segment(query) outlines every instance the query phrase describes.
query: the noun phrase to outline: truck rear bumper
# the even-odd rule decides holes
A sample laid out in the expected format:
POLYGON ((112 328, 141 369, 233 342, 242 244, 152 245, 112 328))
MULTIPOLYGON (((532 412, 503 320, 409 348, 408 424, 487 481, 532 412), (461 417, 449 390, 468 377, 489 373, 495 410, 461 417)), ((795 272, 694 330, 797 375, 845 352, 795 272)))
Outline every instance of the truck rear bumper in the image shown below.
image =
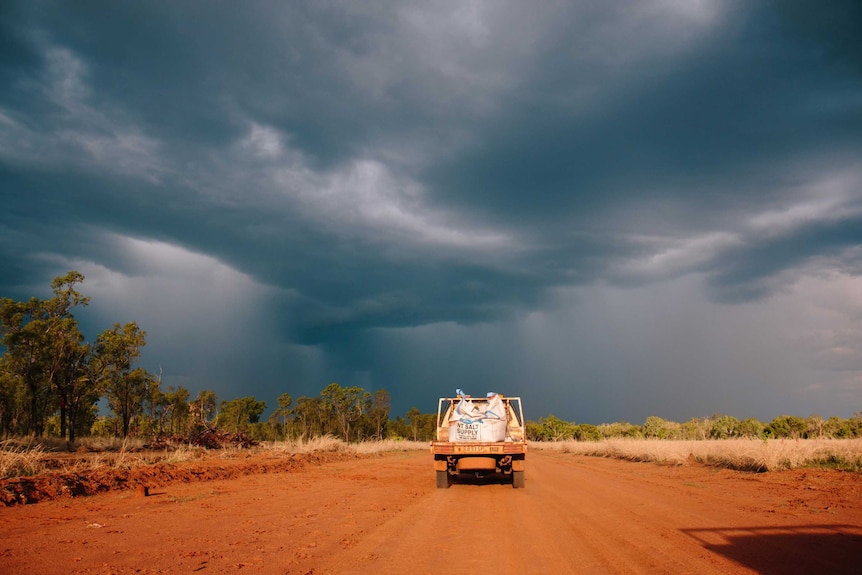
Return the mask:
POLYGON ((526 453, 527 448, 526 443, 522 442, 443 442, 433 441, 431 444, 431 450, 433 454, 450 455, 488 455, 521 454, 526 453))

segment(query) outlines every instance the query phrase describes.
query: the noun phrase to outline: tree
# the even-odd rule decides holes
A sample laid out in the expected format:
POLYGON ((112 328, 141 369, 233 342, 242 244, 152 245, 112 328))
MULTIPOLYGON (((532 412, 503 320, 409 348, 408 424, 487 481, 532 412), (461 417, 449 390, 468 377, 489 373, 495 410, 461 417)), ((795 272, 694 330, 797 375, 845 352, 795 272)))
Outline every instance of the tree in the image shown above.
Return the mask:
POLYGON ((91 352, 91 347, 83 342, 83 338, 76 342, 77 336, 72 336, 67 342, 64 352, 58 353, 57 357, 62 359, 57 371, 52 377, 56 392, 59 397, 60 417, 60 435, 64 438, 68 434, 68 439, 71 443, 75 441, 81 419, 89 412, 98 401, 100 396, 99 381, 90 377, 89 363, 91 352))
POLYGON ((755 418, 747 418, 747 419, 740 421, 738 427, 739 434, 741 437, 752 438, 760 438, 763 434, 764 428, 764 424, 755 418))
POLYGON ((146 418, 145 426, 146 432, 155 435, 159 435, 163 433, 165 428, 165 421, 171 412, 166 393, 161 390, 162 373, 160 368, 159 374, 153 377, 145 394, 143 412, 146 418))
POLYGON ((11 368, 7 367, 11 357, 5 353, 0 359, 0 433, 5 435, 19 431, 22 427, 26 418, 24 388, 20 383, 19 379, 11 368))
POLYGON ((420 425, 421 427, 421 417, 422 413, 418 408, 414 406, 408 411, 406 415, 409 422, 410 429, 412 436, 413 442, 418 440, 420 425))
POLYGON ((563 420, 552 414, 539 419, 538 438, 541 441, 556 441, 573 440, 575 433, 575 424, 563 420))
POLYGON ((705 418, 693 418, 681 424, 680 429, 681 439, 694 440, 703 440, 707 438, 711 432, 712 428, 712 420, 705 418))
POLYGON ((176 390, 170 385, 165 392, 158 391, 160 377, 157 377, 150 401, 152 411, 151 415, 155 423, 155 431, 160 434, 167 432, 171 434, 182 433, 187 430, 191 409, 189 402, 190 394, 189 390, 180 385, 176 390))
POLYGON ((643 432, 641 427, 625 421, 620 422, 608 423, 599 425, 598 427, 603 439, 626 437, 635 438, 643 438, 643 432))
POLYGON ((320 393, 324 411, 332 415, 345 442, 349 441, 349 437, 351 425, 359 419, 367 408, 370 396, 361 387, 343 387, 333 381, 320 393))
POLYGON ((725 439, 735 437, 739 435, 739 422, 737 418, 727 415, 717 415, 719 414, 713 416, 710 432, 710 437, 714 439, 725 439))
POLYGON ((797 439, 803 436, 806 428, 804 420, 798 416, 780 415, 772 420, 764 429, 764 435, 776 438, 790 438, 797 439))
POLYGON ((220 405, 220 411, 217 421, 220 428, 235 432, 243 432, 248 431, 249 425, 260 421, 260 417, 266 407, 265 401, 256 401, 255 396, 250 396, 227 401, 222 401, 220 405))
POLYGON ((862 437, 862 412, 855 412, 852 418, 848 419, 848 423, 849 437, 862 437))
POLYGON ((400 418, 396 419, 394 427, 407 432, 414 441, 425 441, 433 439, 436 434, 436 413, 425 414, 414 406, 406 413, 407 421, 407 426, 402 423, 398 426, 400 418))
POLYGON ((806 426, 805 435, 808 438, 822 438, 824 433, 824 429, 826 421, 822 416, 816 414, 812 414, 804 421, 806 426))
POLYGON ((291 411, 301 431, 299 436, 303 439, 319 435, 323 433, 323 428, 320 423, 322 411, 322 399, 319 397, 307 397, 303 396, 298 398, 295 406, 291 411))
MULTIPOLYGON (((79 272, 72 271, 51 281, 54 298, 44 300, 33 298, 23 303, 7 298, 0 299, 0 343, 5 349, 3 367, 6 385, 21 386, 27 407, 27 432, 42 436, 46 419, 55 409, 60 408, 60 432, 65 436, 69 416, 74 419, 78 410, 89 396, 86 378, 82 377, 88 350, 72 313, 74 307, 88 304, 89 298, 83 297, 74 287, 85 278, 79 272)), ((74 436, 74 424, 70 433, 74 436)))
POLYGON ((672 422, 669 421, 657 416, 650 416, 646 418, 643 427, 643 433, 646 438, 668 439, 672 438, 673 432, 672 434, 673 427, 672 422))
POLYGON ((533 441, 541 441, 542 431, 542 427, 540 423, 536 421, 528 420, 525 425, 526 436, 528 440, 533 441))
POLYGON ((2 344, 6 349, 3 366, 13 384, 21 387, 22 394, 14 394, 26 403, 26 431, 40 437, 43 433, 49 394, 48 382, 44 376, 44 345, 43 330, 38 327, 37 322, 40 317, 41 302, 34 297, 27 302, 19 302, 4 297, 0 302, 0 328, 2 328, 2 344))
POLYGON ((388 420, 391 407, 391 402, 389 393, 384 389, 379 389, 372 394, 370 408, 368 414, 373 426, 375 437, 379 440, 383 439, 384 427, 388 420))
POLYGON ((409 432, 414 441, 425 441, 433 439, 436 434, 436 413, 422 413, 415 406, 407 413, 407 417, 409 428, 409 432))
POLYGON ((291 412, 290 407, 294 399, 287 393, 282 393, 277 399, 277 407, 271 416, 271 420, 276 424, 280 419, 281 429, 281 436, 286 438, 287 432, 287 422, 291 412))
POLYGON ((123 437, 128 436, 131 419, 143 411, 143 404, 153 377, 141 368, 132 370, 132 366, 140 355, 140 348, 146 344, 146 333, 139 328, 135 322, 130 322, 122 326, 116 324, 98 336, 96 343, 96 352, 103 367, 109 406, 121 420, 123 437))
POLYGON ((60 435, 65 438, 68 427, 69 441, 74 441, 76 425, 79 413, 95 403, 98 399, 97 386, 90 381, 86 374, 86 364, 89 358, 90 348, 86 343, 70 310, 79 305, 86 306, 90 300, 76 291, 75 285, 83 281, 85 276, 75 271, 71 271, 65 275, 55 278, 52 282, 52 289, 55 297, 43 302, 46 342, 48 347, 47 366, 47 378, 57 396, 60 410, 60 435))
POLYGON ((601 438, 601 434, 598 428, 594 425, 583 423, 581 424, 573 425, 574 433, 574 438, 578 441, 599 441, 601 438))
POLYGON ((217 397, 214 391, 208 390, 201 390, 194 401, 190 404, 189 409, 194 418, 195 425, 205 425, 216 418, 218 414, 218 404, 217 397))

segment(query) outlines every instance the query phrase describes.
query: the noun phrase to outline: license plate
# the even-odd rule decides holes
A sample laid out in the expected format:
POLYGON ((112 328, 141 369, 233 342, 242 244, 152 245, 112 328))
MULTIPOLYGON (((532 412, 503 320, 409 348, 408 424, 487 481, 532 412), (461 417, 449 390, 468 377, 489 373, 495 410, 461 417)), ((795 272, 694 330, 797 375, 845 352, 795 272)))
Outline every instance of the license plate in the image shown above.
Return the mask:
POLYGON ((455 453, 482 453, 499 454, 503 453, 503 446, 492 446, 470 445, 455 445, 455 453))

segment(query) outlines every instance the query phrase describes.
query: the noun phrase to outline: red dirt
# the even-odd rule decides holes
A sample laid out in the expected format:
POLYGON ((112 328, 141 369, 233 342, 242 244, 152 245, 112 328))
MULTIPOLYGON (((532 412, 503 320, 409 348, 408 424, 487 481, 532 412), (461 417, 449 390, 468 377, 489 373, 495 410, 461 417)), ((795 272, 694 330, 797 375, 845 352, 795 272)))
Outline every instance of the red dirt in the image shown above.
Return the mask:
POLYGON ((293 458, 197 462, 175 477, 147 476, 146 483, 126 481, 122 488, 90 497, 63 497, 41 503, 0 508, 0 573, 24 574, 233 573, 247 568, 248 572, 281 574, 374 573, 650 573, 735 574, 858 573, 862 549, 862 474, 806 470, 752 474, 700 467, 671 467, 535 451, 528 454, 526 490, 488 481, 462 481, 445 490, 436 488, 429 453, 415 452, 304 463, 293 458), (149 497, 136 494, 138 484, 149 487, 149 497))

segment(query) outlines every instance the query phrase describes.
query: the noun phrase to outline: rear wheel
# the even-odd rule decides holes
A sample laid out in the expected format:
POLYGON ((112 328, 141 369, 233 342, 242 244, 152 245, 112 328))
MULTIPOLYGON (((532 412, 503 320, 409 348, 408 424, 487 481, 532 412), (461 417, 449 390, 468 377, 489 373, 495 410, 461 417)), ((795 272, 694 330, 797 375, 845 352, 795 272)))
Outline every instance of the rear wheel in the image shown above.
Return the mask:
POLYGON ((513 488, 525 488, 525 480, 524 471, 512 471, 513 488))
POLYGON ((447 471, 443 471, 437 470, 436 473, 436 478, 437 488, 447 488, 450 486, 450 482, 449 475, 447 471))

